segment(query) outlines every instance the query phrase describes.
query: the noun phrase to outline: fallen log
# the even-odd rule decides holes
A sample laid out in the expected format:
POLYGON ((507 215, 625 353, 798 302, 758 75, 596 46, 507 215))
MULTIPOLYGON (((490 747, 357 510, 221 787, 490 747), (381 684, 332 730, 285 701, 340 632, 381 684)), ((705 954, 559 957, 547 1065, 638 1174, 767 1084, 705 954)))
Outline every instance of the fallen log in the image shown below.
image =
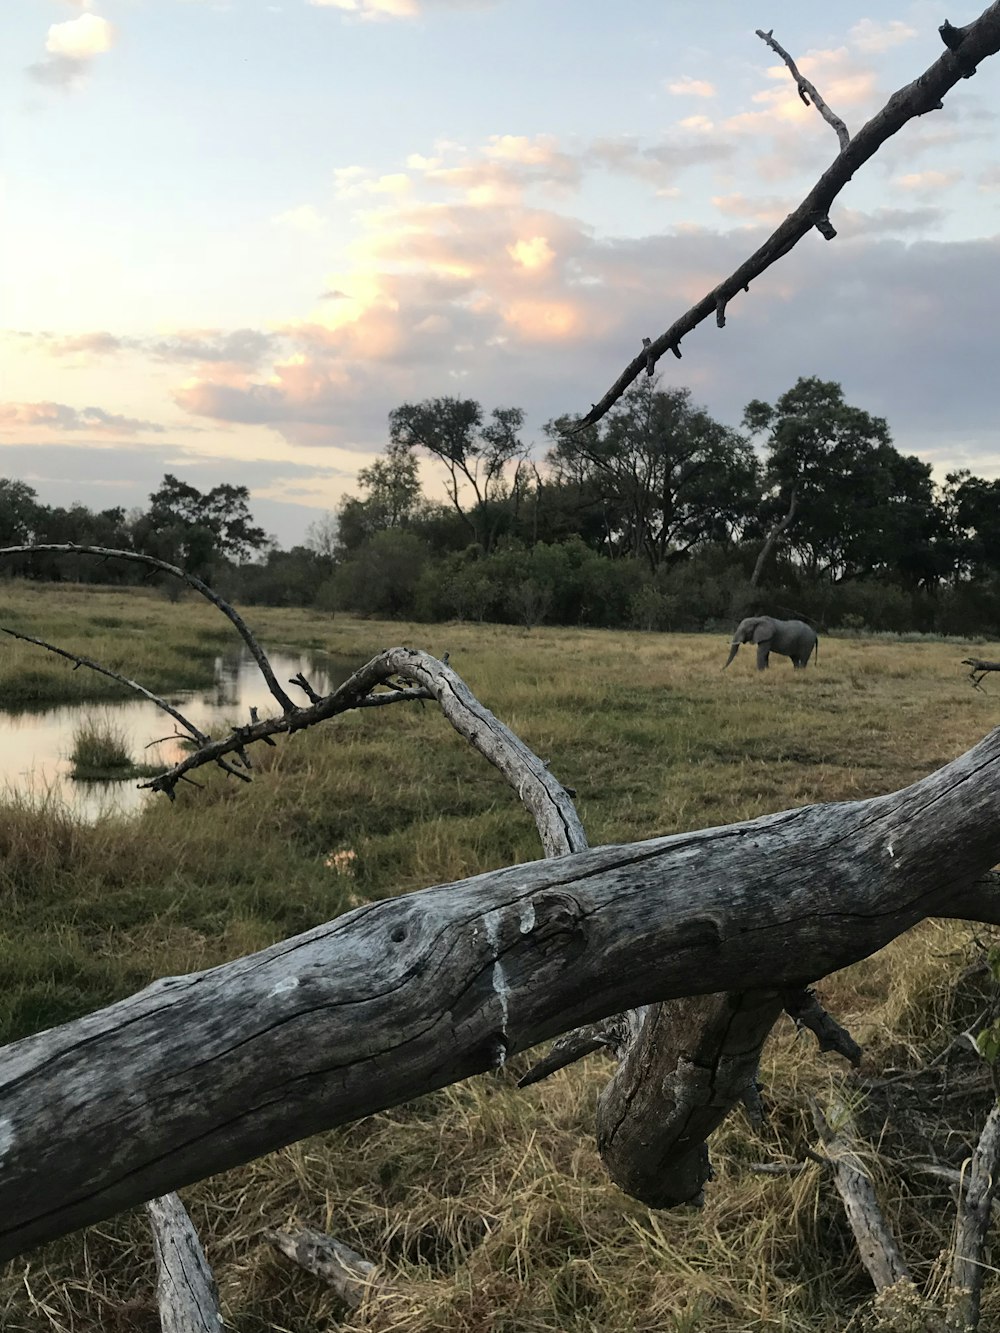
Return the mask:
POLYGON ((865 801, 811 806, 743 823, 519 865, 369 905, 264 951, 204 972, 166 979, 89 1016, 14 1043, 0 1052, 0 1259, 40 1243, 303 1137, 503 1064, 511 1054, 580 1025, 655 1001, 716 992, 798 988, 868 955, 928 915, 1000 922, 1000 892, 981 875, 1000 857, 1000 736, 999 729, 953 763, 900 792, 865 801))

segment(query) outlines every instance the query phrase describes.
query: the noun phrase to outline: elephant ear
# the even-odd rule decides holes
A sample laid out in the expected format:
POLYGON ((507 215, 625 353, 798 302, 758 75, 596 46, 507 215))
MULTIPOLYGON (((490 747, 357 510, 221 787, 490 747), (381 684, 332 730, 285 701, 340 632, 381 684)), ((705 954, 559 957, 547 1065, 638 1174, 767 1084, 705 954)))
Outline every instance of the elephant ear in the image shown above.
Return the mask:
POLYGON ((756 646, 769 640, 773 634, 773 624, 767 621, 763 621, 755 627, 753 632, 752 641, 756 646))

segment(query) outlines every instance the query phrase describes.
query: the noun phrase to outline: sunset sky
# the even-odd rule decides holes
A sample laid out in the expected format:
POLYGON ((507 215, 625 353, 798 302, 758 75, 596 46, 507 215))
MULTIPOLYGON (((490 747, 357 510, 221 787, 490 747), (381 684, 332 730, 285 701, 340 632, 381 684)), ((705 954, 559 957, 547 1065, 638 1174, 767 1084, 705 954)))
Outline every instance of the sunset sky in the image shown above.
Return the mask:
MULTIPOLYGON (((3 0, 0 88, 2 174, 0 474, 29 481, 47 504, 142 505, 166 470, 204 490, 222 481, 249 485, 255 517, 286 546, 355 487, 356 472, 385 447, 387 413, 399 403, 448 394, 524 409, 540 456, 546 419, 588 409, 641 347, 738 265, 801 199, 838 151, 834 131, 798 99, 789 74, 753 32, 770 27, 852 131, 941 54, 940 5, 763 0, 672 0, 3 0)), ((726 330, 704 324, 660 370, 731 425, 751 398, 773 399, 803 374, 842 381, 849 401, 888 418, 897 446, 947 470, 964 465, 989 478, 1000 474, 1000 375, 994 322, 1000 301, 1000 56, 948 95, 944 109, 909 125, 845 189, 830 216, 840 235, 829 243, 814 232, 729 307, 726 330)), ((979 8, 947 12, 965 24, 979 8)))

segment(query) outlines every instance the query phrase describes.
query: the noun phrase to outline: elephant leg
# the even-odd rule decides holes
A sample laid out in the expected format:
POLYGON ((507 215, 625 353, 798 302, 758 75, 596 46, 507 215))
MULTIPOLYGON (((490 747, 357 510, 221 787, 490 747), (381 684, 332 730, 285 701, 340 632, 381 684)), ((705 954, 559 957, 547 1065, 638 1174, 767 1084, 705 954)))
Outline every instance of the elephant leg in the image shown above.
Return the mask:
POLYGON ((768 669, 769 664, 770 642, 757 644, 757 668, 759 672, 768 669))

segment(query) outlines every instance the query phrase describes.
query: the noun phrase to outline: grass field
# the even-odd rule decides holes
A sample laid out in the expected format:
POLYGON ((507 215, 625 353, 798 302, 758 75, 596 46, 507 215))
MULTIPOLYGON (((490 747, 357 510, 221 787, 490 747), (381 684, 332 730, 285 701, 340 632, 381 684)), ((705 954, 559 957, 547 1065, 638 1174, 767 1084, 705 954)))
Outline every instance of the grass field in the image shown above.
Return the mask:
MULTIPOLYGON (((291 1148, 183 1192, 220 1283, 228 1326, 243 1333, 368 1329, 508 1333, 718 1333, 860 1329, 869 1290, 832 1184, 818 1165, 784 1178, 753 1173, 752 1161, 798 1160, 815 1141, 807 1101, 845 1078, 844 1065, 780 1022, 762 1066, 770 1115, 760 1132, 734 1114, 712 1142, 715 1175, 704 1209, 655 1214, 606 1183, 593 1143, 593 1106, 609 1066, 598 1056, 522 1093, 513 1084, 529 1059, 291 1148), (292 1223, 316 1226, 381 1262, 401 1291, 362 1318, 347 1316, 327 1290, 269 1249, 260 1232, 292 1223)), ((57 809, 12 801, 0 810, 0 1036, 7 1041, 76 1016, 167 974, 213 965, 318 923, 355 904, 541 855, 532 823, 501 779, 453 733, 431 704, 351 714, 256 755, 260 772, 250 788, 217 774, 132 818, 86 826, 57 809)), ((760 676, 746 647, 725 675, 726 637, 363 622, 320 613, 259 609, 247 614, 266 646, 320 650, 361 662, 396 642, 444 654, 477 694, 574 788, 591 843, 618 842, 730 822, 805 803, 860 798, 899 788, 959 754, 1000 720, 1000 686, 975 692, 960 664, 970 644, 823 638, 817 667, 798 674, 780 657, 760 676)), ((930 923, 822 986, 823 998, 866 1046, 865 1073, 924 1065, 983 1009, 986 982, 973 967, 986 934, 951 923, 930 923)), ((3 584, 0 622, 97 658, 159 690, 203 682, 231 629, 209 605, 146 593, 3 584)), ((954 1213, 946 1185, 906 1173, 913 1154, 961 1163, 991 1096, 971 1053, 937 1066, 950 1083, 900 1084, 859 1106, 859 1117, 880 1146, 873 1160, 885 1204, 920 1279, 935 1282, 954 1213)), ((10 1265, 0 1281, 0 1327, 13 1333, 156 1330, 152 1245, 141 1211, 54 1244, 10 1265)), ((32 647, 0 643, 0 698, 13 706, 82 697, 94 680, 32 647)), ((1000 1327, 1000 1292, 988 1287, 982 1328, 1000 1327)), ((1000 657, 997 645, 978 645, 976 656, 1000 657)))

